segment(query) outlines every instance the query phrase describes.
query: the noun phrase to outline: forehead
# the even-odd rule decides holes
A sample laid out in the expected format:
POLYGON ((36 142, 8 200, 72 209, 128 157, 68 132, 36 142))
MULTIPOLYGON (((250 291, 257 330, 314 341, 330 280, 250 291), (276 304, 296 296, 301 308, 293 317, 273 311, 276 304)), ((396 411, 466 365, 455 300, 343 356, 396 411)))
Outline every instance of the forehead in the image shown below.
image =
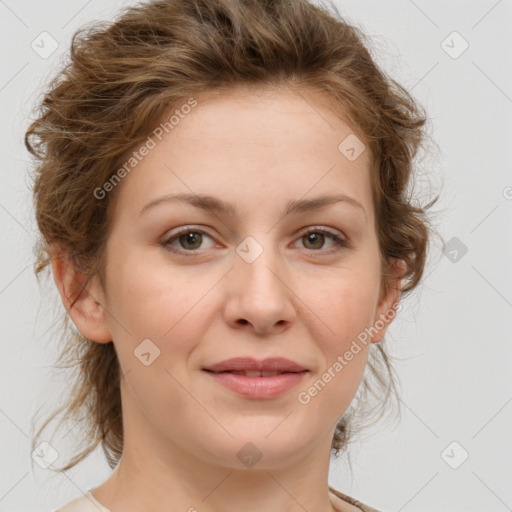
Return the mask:
MULTIPOLYGON (((193 109, 184 110, 178 121, 156 144, 123 181, 120 202, 131 208, 143 208, 146 203, 165 193, 193 193, 217 196, 239 204, 240 209, 250 204, 269 205, 273 202, 286 202, 310 195, 322 195, 326 193, 340 193, 355 196, 371 211, 371 194, 369 178, 370 156, 360 133, 356 133, 347 120, 335 113, 333 104, 326 95, 314 92, 296 92, 286 89, 258 89, 254 87, 242 87, 229 92, 193 96, 197 103, 193 109), (346 145, 358 144, 356 158, 347 158, 346 145)), ((179 106, 175 105, 161 117, 161 127, 175 113, 179 106)))
MULTIPOLYGON (((241 85, 231 90, 206 93, 196 97, 198 105, 180 124, 174 132, 177 137, 182 136, 199 139, 206 135, 209 139, 222 141, 246 148, 256 144, 269 147, 278 146, 289 155, 291 149, 300 150, 292 146, 293 142, 305 139, 311 142, 302 149, 307 149, 313 144, 325 140, 326 144, 333 144, 337 150, 336 139, 343 135, 356 134, 355 130, 348 121, 347 111, 324 92, 272 86, 260 88, 254 85, 241 85), (324 139, 327 133, 331 136, 328 141, 324 139), (282 142, 289 144, 282 148, 282 142)), ((162 116, 161 121, 165 122, 169 117, 169 111, 162 116)), ((357 132, 358 138, 362 140, 365 136, 357 132)))

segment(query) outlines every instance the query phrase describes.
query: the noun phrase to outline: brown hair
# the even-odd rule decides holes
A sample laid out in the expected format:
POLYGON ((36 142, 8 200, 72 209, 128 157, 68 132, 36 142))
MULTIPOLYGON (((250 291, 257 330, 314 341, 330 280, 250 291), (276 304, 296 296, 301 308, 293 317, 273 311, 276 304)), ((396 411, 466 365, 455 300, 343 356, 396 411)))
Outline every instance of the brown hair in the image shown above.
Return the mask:
MULTIPOLYGON (((109 217, 116 190, 99 200, 92 192, 110 180, 128 154, 148 137, 163 113, 191 98, 229 90, 238 85, 289 87, 296 91, 317 91, 328 95, 334 108, 341 108, 372 154, 371 181, 382 261, 382 283, 385 290, 390 284, 388 263, 395 257, 405 262, 403 297, 417 286, 424 271, 429 234, 426 212, 438 198, 423 207, 413 205, 408 186, 413 176, 413 161, 426 140, 426 114, 404 88, 384 74, 372 58, 364 32, 343 19, 333 4, 334 15, 325 7, 302 0, 159 0, 125 9, 114 23, 100 22, 80 28, 73 36, 69 61, 52 80, 25 135, 25 144, 37 163, 34 173, 34 199, 37 222, 41 237, 35 269, 36 277, 50 264, 50 244, 57 244, 85 276, 99 275, 104 283, 104 249, 108 234, 109 217)), ((71 326, 68 315, 64 313, 62 334, 65 344, 58 361, 78 370, 68 401, 43 424, 32 441, 34 447, 41 432, 58 413, 65 411, 65 418, 80 421, 88 444, 61 471, 71 468, 92 452, 100 442, 110 467, 115 468, 123 451, 123 432, 120 389, 120 370, 113 343, 101 344, 87 339, 71 326)), ((357 397, 358 407, 349 409, 336 427, 331 447, 335 454, 347 446, 357 413, 367 420, 373 410, 383 411, 395 388, 392 366, 382 342, 373 346, 357 397), (370 393, 379 401, 375 409, 367 408, 370 393)))

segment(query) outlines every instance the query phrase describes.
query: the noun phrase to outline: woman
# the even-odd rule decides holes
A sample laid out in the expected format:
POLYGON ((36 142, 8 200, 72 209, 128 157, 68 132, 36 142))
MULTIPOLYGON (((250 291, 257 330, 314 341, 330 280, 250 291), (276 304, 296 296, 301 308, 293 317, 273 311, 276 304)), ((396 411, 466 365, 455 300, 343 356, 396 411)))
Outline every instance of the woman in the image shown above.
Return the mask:
POLYGON ((55 78, 24 141, 37 160, 34 187, 37 220, 43 242, 36 273, 50 268, 68 315, 77 329, 65 331, 68 344, 63 355, 79 363, 77 379, 65 406, 66 418, 80 418, 87 431, 88 446, 59 471, 74 467, 100 443, 114 472, 105 482, 60 508, 60 512, 165 510, 366 511, 376 510, 328 486, 329 455, 346 451, 355 415, 368 419, 371 411, 365 398, 378 391, 384 408, 393 389, 390 364, 381 342, 405 295, 415 288, 422 277, 429 237, 424 208, 412 205, 406 191, 413 172, 413 159, 424 138, 425 115, 408 93, 378 68, 363 43, 364 36, 338 16, 305 0, 160 0, 129 8, 110 26, 95 25, 73 39, 70 64, 55 78))

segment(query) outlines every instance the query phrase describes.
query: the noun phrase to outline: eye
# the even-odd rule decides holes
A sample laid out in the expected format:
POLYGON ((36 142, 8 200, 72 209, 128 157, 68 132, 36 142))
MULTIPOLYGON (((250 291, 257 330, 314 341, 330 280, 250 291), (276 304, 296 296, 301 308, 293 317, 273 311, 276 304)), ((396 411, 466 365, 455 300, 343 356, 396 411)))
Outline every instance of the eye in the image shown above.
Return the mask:
POLYGON ((193 229, 189 227, 186 227, 181 229, 176 233, 165 241, 163 244, 165 248, 173 252, 179 253, 188 252, 194 252, 199 249, 203 241, 204 236, 211 239, 211 237, 203 231, 198 229, 193 229), (174 243, 178 243, 181 247, 176 247, 174 243))
POLYGON ((301 236, 300 239, 305 241, 305 246, 307 249, 311 249, 315 252, 321 251, 324 244, 326 239, 332 239, 334 250, 328 250, 329 253, 338 251, 339 250, 350 247, 349 242, 341 237, 336 233, 320 228, 312 228, 301 236))
MULTIPOLYGON (((213 241, 212 237, 200 229, 196 229, 189 227, 183 227, 161 244, 168 250, 179 254, 188 253, 189 256, 199 252, 205 237, 213 241)), ((345 248, 350 248, 350 243, 336 233, 320 228, 315 227, 302 234, 299 240, 304 240, 304 247, 315 252, 322 252, 326 239, 330 239, 333 243, 327 253, 336 252, 345 248)), ((207 249, 213 247, 212 243, 207 249)))

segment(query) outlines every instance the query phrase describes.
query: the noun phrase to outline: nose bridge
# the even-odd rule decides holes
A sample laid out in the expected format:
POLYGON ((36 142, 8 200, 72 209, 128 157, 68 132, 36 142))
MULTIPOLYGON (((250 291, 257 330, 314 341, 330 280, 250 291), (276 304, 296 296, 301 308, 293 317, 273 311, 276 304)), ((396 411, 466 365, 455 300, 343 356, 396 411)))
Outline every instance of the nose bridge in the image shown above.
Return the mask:
POLYGON ((265 235, 249 236, 236 247, 236 256, 233 269, 229 274, 230 284, 226 312, 231 322, 251 323, 258 332, 263 332, 277 325, 282 325, 293 320, 294 310, 291 301, 291 292, 286 284, 285 265, 280 261, 278 250, 271 241, 272 237, 269 233, 265 235))
POLYGON ((283 277, 278 275, 283 272, 283 266, 279 260, 278 251, 272 242, 272 237, 268 233, 264 236, 259 234, 258 238, 251 236, 246 237, 236 248, 237 256, 235 266, 235 271, 243 286, 251 289, 252 294, 257 293, 265 296, 269 299, 279 297, 283 292, 283 277))

